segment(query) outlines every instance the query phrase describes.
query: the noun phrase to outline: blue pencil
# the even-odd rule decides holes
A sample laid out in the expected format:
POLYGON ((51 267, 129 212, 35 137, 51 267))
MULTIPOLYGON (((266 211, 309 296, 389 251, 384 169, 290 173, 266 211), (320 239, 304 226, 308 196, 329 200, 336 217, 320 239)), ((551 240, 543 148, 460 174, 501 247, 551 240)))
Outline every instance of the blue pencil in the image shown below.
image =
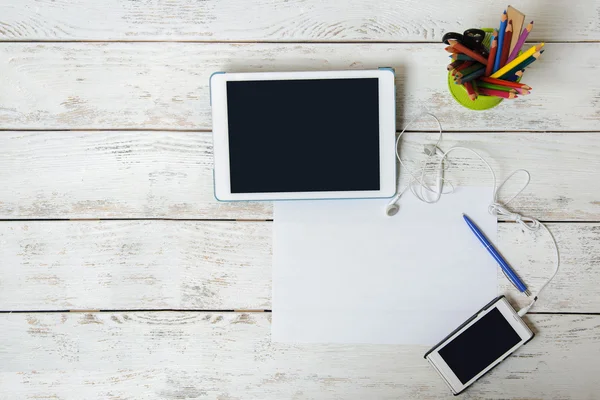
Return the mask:
POLYGON ((507 14, 506 9, 501 17, 501 21, 498 33, 498 39, 497 44, 498 42, 496 57, 494 63, 493 73, 501 68, 500 62, 503 45, 503 43, 507 22, 507 14))

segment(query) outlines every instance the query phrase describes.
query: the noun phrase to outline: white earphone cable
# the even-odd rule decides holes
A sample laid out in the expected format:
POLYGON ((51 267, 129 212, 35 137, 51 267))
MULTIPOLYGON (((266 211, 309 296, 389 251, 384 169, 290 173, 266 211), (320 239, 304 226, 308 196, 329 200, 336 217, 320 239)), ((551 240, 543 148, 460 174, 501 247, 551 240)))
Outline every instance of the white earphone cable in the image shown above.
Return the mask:
POLYGON ((507 204, 516 198, 528 185, 530 181, 530 174, 527 170, 521 169, 515 170, 498 186, 495 172, 487 161, 478 153, 471 149, 459 146, 451 148, 444 153, 438 146, 442 139, 442 126, 437 117, 431 113, 425 112, 410 120, 398 136, 396 140, 396 156, 402 168, 411 175, 411 179, 405 188, 399 192, 390 203, 387 210, 388 215, 394 215, 398 210, 398 206, 394 203, 410 188, 411 192, 421 201, 431 204, 438 202, 443 194, 453 193, 454 187, 444 177, 449 154, 458 151, 469 152, 478 158, 488 169, 492 177, 493 185, 492 198, 487 211, 492 215, 516 222, 522 227, 531 232, 537 232, 542 226, 548 234, 553 244, 555 252, 555 267, 553 273, 533 297, 532 302, 517 312, 519 316, 525 315, 537 300, 540 294, 557 274, 560 262, 560 256, 557 243, 549 229, 535 218, 527 217, 511 211, 507 208, 507 204), (435 119, 439 128, 439 137, 421 168, 420 174, 415 174, 413 170, 407 166, 400 156, 398 147, 401 138, 408 127, 423 115, 428 115, 435 119), (501 203, 498 198, 498 193, 507 182, 520 172, 526 175, 526 180, 522 188, 505 203, 501 203), (435 167, 431 171, 427 170, 431 164, 432 159, 439 149, 442 154, 435 167), (432 173, 438 175, 434 185, 430 185, 425 182, 425 178, 432 173), (444 192, 445 183, 452 187, 449 192, 444 192))

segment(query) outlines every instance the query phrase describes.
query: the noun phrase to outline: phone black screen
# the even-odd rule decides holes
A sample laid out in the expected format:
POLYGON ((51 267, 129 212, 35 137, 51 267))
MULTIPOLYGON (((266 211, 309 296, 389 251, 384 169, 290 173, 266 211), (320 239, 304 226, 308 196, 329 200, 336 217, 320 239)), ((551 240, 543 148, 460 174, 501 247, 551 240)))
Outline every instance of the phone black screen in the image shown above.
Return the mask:
POLYGON ((498 309, 495 308, 438 351, 440 355, 463 384, 470 380, 518 343, 520 342, 521 338, 498 309))
POLYGON ((358 78, 350 79, 282 80, 260 81, 227 81, 227 105, 231 193, 348 191, 380 190, 379 123, 379 94, 377 78, 358 78))

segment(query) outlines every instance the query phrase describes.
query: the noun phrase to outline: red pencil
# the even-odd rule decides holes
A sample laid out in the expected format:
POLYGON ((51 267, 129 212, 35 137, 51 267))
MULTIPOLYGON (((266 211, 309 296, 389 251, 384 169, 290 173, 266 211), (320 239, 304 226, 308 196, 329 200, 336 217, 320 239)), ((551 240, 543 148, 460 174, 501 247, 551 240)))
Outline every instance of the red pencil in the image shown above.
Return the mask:
POLYGON ((448 71, 452 71, 458 67, 465 62, 463 61, 459 61, 457 60, 448 65, 447 68, 448 71))
POLYGON ((532 90, 530 89, 532 88, 527 85, 515 82, 507 81, 489 77, 481 77, 480 80, 490 83, 514 88, 523 88, 528 90, 532 90))
POLYGON ((496 56, 497 50, 497 42, 498 32, 494 29, 493 39, 490 45, 489 55, 488 56, 488 63, 486 67, 485 74, 485 76, 488 76, 492 74, 494 61, 496 56))
POLYGON ((491 89, 483 88, 478 88, 479 94, 487 96, 494 96, 503 98, 512 99, 517 98, 516 91, 504 91, 491 89))
POLYGON ((475 60, 485 65, 487 65, 487 59, 480 54, 472 50, 461 44, 461 43, 454 39, 449 39, 451 40, 448 40, 449 45, 459 52, 465 55, 470 57, 475 60))
POLYGON ((511 40, 512 40, 513 31, 512 20, 509 20, 506 28, 502 49, 500 61, 500 68, 507 64, 506 63, 508 58, 511 40))
POLYGON ((466 61, 457 67, 452 71, 452 75, 456 75, 458 72, 467 68, 474 64, 474 62, 472 61, 466 61))
POLYGON ((471 101, 474 101, 477 97, 477 92, 474 90, 473 85, 471 81, 464 83, 464 86, 467 91, 468 94, 471 101))

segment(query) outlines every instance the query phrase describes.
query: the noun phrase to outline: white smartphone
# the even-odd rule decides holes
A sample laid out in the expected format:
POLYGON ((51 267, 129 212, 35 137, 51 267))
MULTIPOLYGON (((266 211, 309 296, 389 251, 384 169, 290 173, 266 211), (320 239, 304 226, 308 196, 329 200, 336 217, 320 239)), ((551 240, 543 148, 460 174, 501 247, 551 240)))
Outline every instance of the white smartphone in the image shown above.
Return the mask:
POLYGON ((381 198, 394 196, 396 189, 395 130, 395 78, 393 69, 384 68, 376 70, 286 72, 246 73, 216 73, 211 76, 210 82, 213 125, 215 197, 220 201, 361 198, 381 198))
POLYGON ((503 295, 489 303, 425 354, 425 357, 438 372, 450 388, 454 395, 459 394, 520 347, 533 338, 534 334, 519 316, 503 295))

